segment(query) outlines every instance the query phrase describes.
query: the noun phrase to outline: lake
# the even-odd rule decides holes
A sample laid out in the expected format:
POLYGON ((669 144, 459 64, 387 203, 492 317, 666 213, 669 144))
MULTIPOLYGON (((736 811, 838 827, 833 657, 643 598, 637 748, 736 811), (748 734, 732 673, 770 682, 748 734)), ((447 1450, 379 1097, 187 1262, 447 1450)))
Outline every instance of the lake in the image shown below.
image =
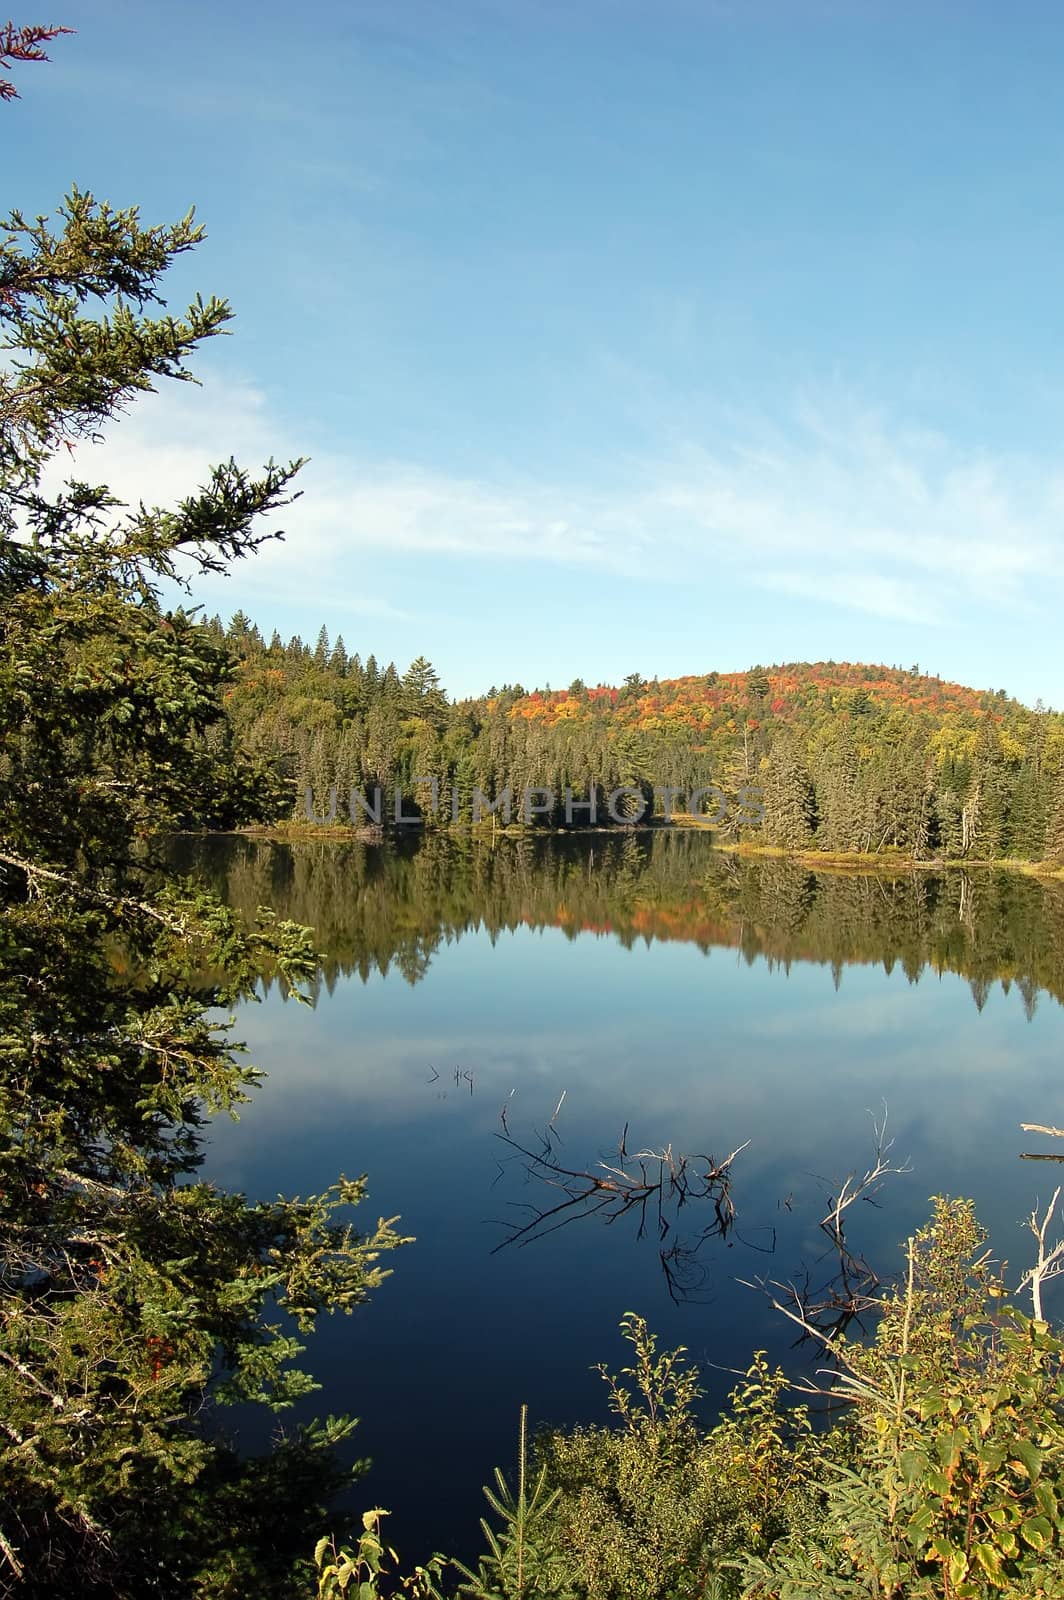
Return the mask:
POLYGON ((1064 1051, 1064 888, 991 869, 831 875, 773 858, 741 859, 715 851, 704 834, 664 832, 472 839, 428 835, 379 844, 215 838, 179 841, 178 858, 250 915, 259 904, 313 927, 322 959, 311 1012, 267 986, 260 1004, 243 1007, 236 1032, 269 1076, 238 1122, 213 1125, 206 1175, 255 1196, 321 1190, 340 1172, 369 1174, 371 1216, 398 1214, 417 1242, 391 1257, 394 1273, 363 1310, 322 1324, 308 1358, 324 1389, 305 1410, 359 1415, 358 1448, 374 1461, 357 1503, 392 1508, 391 1535, 407 1558, 477 1548, 482 1485, 496 1463, 512 1468, 520 1403, 537 1423, 604 1419, 604 1386, 591 1367, 626 1359, 616 1326, 626 1309, 643 1313, 666 1344, 684 1343, 703 1368, 710 1414, 757 1347, 809 1371, 816 1356, 751 1281, 766 1277, 826 1299, 838 1260, 819 1224, 844 1178, 874 1162, 874 1122, 887 1113, 888 1162, 909 1167, 848 1211, 848 1246, 886 1278, 900 1264, 899 1242, 926 1218, 932 1194, 973 1195, 998 1253, 1020 1268, 1031 1256, 1023 1220, 1060 1168, 1019 1159, 1052 1145, 1019 1129, 1021 1121, 1060 1124, 1064 1051), (645 1159, 649 1197, 638 1205, 597 1162, 641 1180, 638 1152, 672 1151, 672 1177, 645 1159), (741 1145, 724 1181, 706 1186, 704 1157, 719 1163, 741 1145))

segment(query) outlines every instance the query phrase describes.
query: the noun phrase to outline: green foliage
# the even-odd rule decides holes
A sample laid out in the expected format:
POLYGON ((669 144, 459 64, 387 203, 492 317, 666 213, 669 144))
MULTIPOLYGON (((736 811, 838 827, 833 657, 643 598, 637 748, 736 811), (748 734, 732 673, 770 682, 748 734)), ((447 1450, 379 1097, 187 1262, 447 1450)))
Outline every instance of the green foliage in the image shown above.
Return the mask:
POLYGON ((1064 1339, 1011 1304, 969 1202, 935 1199, 932 1220, 909 1242, 904 1280, 882 1300, 875 1338, 868 1344, 831 1341, 836 1376, 830 1387, 838 1421, 817 1431, 805 1406, 783 1404, 788 1382, 758 1353, 716 1425, 704 1430, 694 1414, 701 1388, 682 1347, 662 1354, 642 1317, 627 1313, 620 1328, 634 1355, 617 1377, 602 1368, 616 1425, 542 1434, 536 1448, 538 1475, 528 1493, 523 1411, 517 1494, 497 1471, 498 1491, 485 1491, 501 1526, 483 1525, 488 1547, 476 1573, 462 1566, 459 1596, 474 1600, 549 1595, 554 1600, 733 1600, 1060 1600, 1064 1593, 1064 1339))
POLYGON ((0 410, 4 423, 0 467, 17 482, 35 482, 35 472, 63 439, 85 437, 116 414, 122 403, 163 376, 189 381, 185 360, 200 342, 219 333, 232 314, 225 302, 196 300, 183 317, 145 315, 135 308, 162 302, 156 286, 173 259, 194 247, 204 236, 189 214, 177 224, 142 228, 136 207, 117 211, 74 187, 59 213, 57 229, 41 216, 29 222, 20 211, 10 214, 0 241, 3 340, 0 347, 15 354, 0 383, 0 410), (108 306, 103 317, 85 317, 83 308, 92 301, 108 306))
POLYGON ((766 1558, 744 1564, 751 1594, 784 1600, 878 1595, 910 1600, 990 1600, 996 1596, 1056 1598, 1064 1594, 1064 1340, 1008 1303, 1003 1284, 994 1274, 969 1202, 936 1201, 933 1222, 910 1241, 906 1282, 888 1301, 872 1347, 845 1349, 837 1392, 850 1403, 855 1445, 853 1460, 826 1474, 824 1517, 782 1540, 766 1558))
POLYGON ((334 842, 327 851, 302 834, 285 843, 252 838, 176 841, 173 857, 253 923, 260 905, 270 899, 286 918, 317 929, 322 952, 313 985, 332 986, 340 975, 398 969, 411 984, 420 981, 439 947, 475 920, 494 935, 521 925, 560 928, 571 939, 585 930, 606 931, 624 946, 655 940, 737 949, 747 961, 812 961, 837 968, 854 961, 902 970, 911 983, 926 971, 956 973, 967 980, 980 1007, 994 982, 1018 988, 1030 1013, 1041 990, 1064 1001, 1064 892, 1058 884, 1007 871, 873 874, 810 871, 806 864, 773 857, 736 858, 705 850, 705 841, 687 829, 593 838, 528 836, 486 840, 448 830, 413 832, 386 851, 364 841, 334 842))
POLYGON ((326 1537, 320 1539, 314 1553, 318 1577, 318 1600, 334 1600, 338 1597, 348 1597, 352 1600, 376 1600, 383 1594, 409 1593, 417 1600, 441 1600, 435 1581, 442 1573, 444 1563, 441 1557, 433 1557, 426 1567, 417 1567, 409 1577, 399 1578, 396 1571, 398 1559, 395 1551, 382 1541, 381 1522, 387 1511, 377 1508, 363 1513, 362 1531, 353 1547, 338 1547, 333 1539, 326 1537))
POLYGON ((495 1489, 485 1485, 484 1494, 501 1525, 497 1532, 485 1518, 480 1522, 488 1547, 475 1572, 461 1562, 454 1563, 464 1580, 458 1592, 470 1600, 571 1600, 573 1593, 563 1556, 553 1545, 551 1518, 561 1491, 547 1488, 547 1465, 541 1467, 529 1493, 527 1449, 527 1407, 523 1406, 520 1415, 517 1490, 513 1492, 500 1468, 495 1471, 495 1489))
MULTIPOLYGON (((311 787, 319 815, 326 814, 332 784, 342 795, 337 816, 344 821, 351 789, 398 786, 408 802, 416 801, 418 776, 436 776, 442 797, 441 820, 471 821, 473 786, 492 800, 508 787, 518 799, 526 786, 549 789, 559 802, 539 822, 564 825, 564 789, 586 798, 589 783, 599 788, 599 823, 608 821, 605 797, 621 786, 641 790, 650 816, 665 814, 664 787, 674 790, 673 810, 683 810, 696 791, 715 785, 726 794, 728 814, 723 820, 712 792, 700 804, 721 834, 732 839, 804 852, 893 854, 916 858, 1059 860, 1064 849, 1064 716, 896 668, 810 663, 658 682, 631 673, 619 689, 574 682, 567 691, 528 691, 514 685, 462 702, 449 703, 430 664, 420 655, 403 674, 329 647, 324 629, 314 649, 298 638, 268 644, 242 612, 216 633, 240 655, 241 665, 225 703, 232 728, 245 745, 272 757, 289 784, 275 816, 289 814, 295 789, 296 816, 304 815, 305 789, 311 787), (739 791, 750 786, 764 790, 763 827, 739 791), (447 791, 459 796, 453 813, 447 791)), ((633 796, 616 808, 623 824, 639 808, 633 796)))
POLYGON ((232 825, 264 817, 275 801, 271 775, 238 750, 222 708, 235 666, 225 643, 187 611, 163 607, 159 586, 189 567, 218 570, 274 535, 260 525, 290 499, 297 463, 249 474, 230 460, 178 506, 123 508, 106 489, 73 482, 46 492, 43 468, 65 444, 89 435, 160 377, 187 379, 186 357, 229 320, 224 302, 197 300, 182 319, 165 313, 158 288, 166 268, 200 239, 191 217, 172 227, 143 227, 135 209, 116 211, 75 189, 54 224, 13 215, 0 238, 0 330, 9 356, 0 375, 0 1581, 29 1594, 208 1596, 299 1593, 308 1526, 350 1474, 336 1459, 354 1424, 343 1417, 287 1435, 262 1458, 242 1459, 223 1436, 217 1407, 232 1400, 285 1409, 316 1386, 296 1361, 320 1314, 357 1307, 386 1275, 382 1259, 403 1241, 389 1220, 356 1230, 351 1209, 365 1199, 364 1179, 340 1180, 318 1196, 254 1203, 199 1179, 204 1120, 245 1100, 259 1077, 231 1036, 225 1013, 273 979, 299 999, 317 964, 305 930, 262 909, 247 919, 171 871, 156 836, 174 827, 232 825))
POLYGON ((619 1600, 637 1594, 649 1600, 694 1600, 739 1592, 729 1562, 739 1553, 768 1550, 772 1541, 809 1513, 815 1497, 809 1483, 818 1458, 805 1408, 781 1409, 784 1375, 770 1369, 760 1352, 732 1395, 729 1411, 708 1434, 699 1429, 693 1409, 700 1393, 697 1375, 686 1363, 683 1348, 661 1354, 643 1319, 628 1312, 621 1331, 633 1348, 634 1360, 617 1378, 602 1369, 619 1428, 586 1428, 546 1436, 539 1445, 550 1482, 562 1490, 554 1512, 554 1540, 572 1580, 574 1595, 619 1600))

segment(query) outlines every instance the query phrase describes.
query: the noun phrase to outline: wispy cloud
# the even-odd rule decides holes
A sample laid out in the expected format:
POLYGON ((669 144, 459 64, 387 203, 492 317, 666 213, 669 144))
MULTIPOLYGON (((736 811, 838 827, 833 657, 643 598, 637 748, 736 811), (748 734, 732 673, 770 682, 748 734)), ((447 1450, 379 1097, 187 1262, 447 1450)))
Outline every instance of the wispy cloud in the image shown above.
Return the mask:
POLYGON ((941 609, 923 598, 917 586, 897 579, 873 574, 834 572, 817 575, 795 572, 761 573, 757 581, 765 587, 813 600, 890 619, 916 624, 938 624, 944 619, 941 609))
MULTIPOLYGON (((381 617, 403 615, 387 595, 358 595, 351 560, 369 551, 601 569, 642 581, 685 582, 722 567, 749 585, 896 621, 923 624, 947 623, 975 604, 1023 611, 1048 602, 1064 576, 1064 471, 1020 459, 965 454, 936 434, 897 426, 857 404, 823 409, 804 401, 773 421, 750 419, 725 442, 709 447, 696 440, 632 461, 591 463, 583 486, 513 474, 481 480, 417 463, 372 460, 319 451, 304 472, 302 497, 281 519, 290 539, 267 549, 241 576, 242 594, 319 600, 333 592, 347 609, 381 617)), ((202 481, 210 461, 231 452, 248 465, 308 448, 255 387, 214 379, 202 390, 175 389, 137 405, 103 445, 81 448, 77 474, 106 480, 128 499, 167 503, 202 481)))

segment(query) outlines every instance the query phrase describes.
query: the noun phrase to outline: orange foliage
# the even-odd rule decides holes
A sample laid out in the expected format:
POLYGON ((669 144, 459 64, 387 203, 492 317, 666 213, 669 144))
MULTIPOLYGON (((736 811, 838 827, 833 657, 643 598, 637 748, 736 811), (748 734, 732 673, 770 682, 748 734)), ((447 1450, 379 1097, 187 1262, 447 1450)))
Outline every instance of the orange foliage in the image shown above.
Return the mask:
POLYGON ((929 716, 937 722, 952 714, 969 726, 975 721, 1001 721, 1006 711, 1019 710, 1014 703, 993 702, 989 693, 898 668, 860 664, 822 663, 780 665, 766 670, 769 696, 761 702, 749 686, 750 673, 742 672, 664 680, 648 686, 642 693, 624 699, 616 687, 599 685, 576 698, 567 691, 532 691, 512 704, 510 718, 535 720, 549 726, 563 719, 574 722, 607 719, 643 731, 668 731, 670 726, 735 731, 741 724, 756 732, 768 715, 776 722, 805 724, 819 712, 901 712, 911 717, 929 716))

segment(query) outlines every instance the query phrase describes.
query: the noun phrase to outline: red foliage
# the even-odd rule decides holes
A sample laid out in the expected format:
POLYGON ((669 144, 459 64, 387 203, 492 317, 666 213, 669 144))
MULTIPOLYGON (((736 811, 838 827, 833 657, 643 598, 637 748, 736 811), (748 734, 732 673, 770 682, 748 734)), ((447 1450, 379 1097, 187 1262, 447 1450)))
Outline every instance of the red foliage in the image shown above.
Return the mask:
MULTIPOLYGON (((0 26, 0 68, 7 68, 14 62, 40 62, 50 59, 42 46, 61 35, 73 32, 70 28, 56 25, 16 27, 14 23, 9 22, 0 26)), ((18 92, 12 82, 7 77, 0 77, 0 100, 18 98, 18 92)))
POLYGON ((756 730, 767 721, 805 725, 820 715, 900 711, 909 717, 956 715, 968 720, 1005 720, 1018 709, 1013 702, 1006 705, 983 692, 902 669, 853 663, 792 663, 765 670, 770 696, 762 700, 749 689, 747 672, 720 674, 709 683, 704 675, 662 681, 637 698, 622 699, 617 688, 599 685, 577 699, 564 691, 531 693, 515 703, 512 714, 515 718, 533 717, 549 725, 563 715, 574 722, 608 713, 620 723, 639 729, 666 723, 681 727, 701 727, 707 731, 738 726, 756 730))

